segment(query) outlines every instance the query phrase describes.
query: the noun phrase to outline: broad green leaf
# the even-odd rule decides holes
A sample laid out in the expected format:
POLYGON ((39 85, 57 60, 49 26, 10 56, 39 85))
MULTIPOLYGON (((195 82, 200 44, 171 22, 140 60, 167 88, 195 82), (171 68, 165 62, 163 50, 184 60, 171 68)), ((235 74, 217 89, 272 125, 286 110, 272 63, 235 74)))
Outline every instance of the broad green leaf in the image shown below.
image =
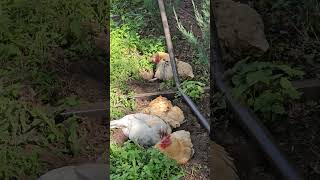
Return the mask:
POLYGON ((248 73, 246 77, 246 80, 249 85, 250 86, 257 83, 257 82, 261 82, 267 84, 269 84, 271 79, 270 77, 272 74, 272 70, 259 70, 261 71, 252 72, 248 73))

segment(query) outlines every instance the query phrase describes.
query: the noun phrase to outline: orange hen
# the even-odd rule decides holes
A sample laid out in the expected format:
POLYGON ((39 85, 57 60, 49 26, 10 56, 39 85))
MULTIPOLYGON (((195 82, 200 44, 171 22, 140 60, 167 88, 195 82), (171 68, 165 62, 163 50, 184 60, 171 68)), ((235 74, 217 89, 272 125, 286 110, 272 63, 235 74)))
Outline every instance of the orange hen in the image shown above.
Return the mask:
POLYGON ((173 133, 162 138, 160 142, 158 142, 155 146, 155 148, 159 149, 159 150, 170 158, 176 160, 178 164, 186 164, 193 155, 194 153, 193 145, 191 141, 190 134, 188 131, 181 130, 179 131, 173 132, 173 133))
POLYGON ((180 127, 180 126, 184 121, 185 118, 183 112, 179 107, 175 106, 172 105, 171 100, 170 102, 167 98, 160 96, 150 102, 148 106, 142 110, 142 113, 153 115, 157 116, 168 123, 172 128, 180 127))

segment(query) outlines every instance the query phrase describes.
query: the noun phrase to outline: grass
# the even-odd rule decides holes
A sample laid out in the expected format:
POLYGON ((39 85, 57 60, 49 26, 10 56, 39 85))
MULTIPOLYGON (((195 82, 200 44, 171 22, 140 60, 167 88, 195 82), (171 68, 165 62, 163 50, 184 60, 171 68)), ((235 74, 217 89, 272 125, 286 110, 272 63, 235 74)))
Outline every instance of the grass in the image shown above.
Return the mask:
POLYGON ((29 0, 17 0, 13 1, 3 0, 0 5, 0 87, 0 112, 0 158, 2 163, 0 167, 0 179, 34 179, 46 171, 44 167, 45 163, 41 161, 39 150, 46 151, 59 155, 71 155, 75 156, 79 153, 84 134, 78 127, 81 120, 76 117, 71 117, 62 124, 55 123, 54 117, 65 105, 75 105, 79 101, 68 94, 58 93, 63 91, 63 84, 57 75, 55 65, 65 63, 76 62, 85 57, 97 57, 94 42, 95 31, 99 31, 103 29, 106 20, 108 5, 102 1, 59 0, 55 1, 45 0, 41 1, 29 0), (59 48, 63 50, 65 54, 64 60, 58 58, 54 52, 59 48), (90 23, 98 25, 95 29, 91 28, 90 23), (27 149, 31 144, 34 149, 27 149))
POLYGON ((210 19, 210 4, 209 0, 202 2, 201 7, 201 12, 195 4, 193 0, 192 0, 193 8, 194 11, 197 24, 201 31, 201 36, 197 37, 192 31, 188 31, 182 24, 179 20, 179 19, 175 10, 175 8, 173 8, 173 10, 177 24, 178 29, 187 40, 193 47, 196 50, 197 54, 196 63, 201 64, 208 65, 209 63, 209 53, 210 41, 209 43, 210 35, 209 31, 210 19))
POLYGON ((133 111, 135 108, 134 100, 128 99, 126 95, 132 94, 127 84, 131 80, 136 80, 140 79, 139 73, 144 70, 152 70, 153 67, 149 60, 153 54, 159 51, 164 51, 164 42, 162 38, 145 37, 141 37, 139 33, 144 27, 144 20, 143 11, 137 12, 132 8, 127 7, 127 2, 121 1, 113 4, 111 11, 111 16, 120 17, 121 21, 117 21, 111 20, 110 47, 110 113, 111 119, 118 118, 124 115, 126 110, 133 111), (116 10, 122 11, 122 13, 116 10))
POLYGON ((120 148, 115 145, 111 144, 110 151, 110 160, 111 164, 110 169, 110 175, 111 179, 149 179, 157 177, 157 179, 164 179, 177 180, 181 177, 184 176, 184 172, 181 167, 179 167, 175 161, 168 158, 155 148, 144 149, 130 142, 126 142, 124 146, 120 148))

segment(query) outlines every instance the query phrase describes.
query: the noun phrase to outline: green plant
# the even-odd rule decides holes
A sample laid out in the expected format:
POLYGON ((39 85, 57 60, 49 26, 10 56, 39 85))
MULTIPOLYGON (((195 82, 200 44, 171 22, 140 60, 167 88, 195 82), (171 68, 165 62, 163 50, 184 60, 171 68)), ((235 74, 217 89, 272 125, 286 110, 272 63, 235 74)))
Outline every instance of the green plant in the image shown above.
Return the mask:
MULTIPOLYGON (((128 81, 141 79, 139 73, 144 70, 152 70, 153 66, 149 61, 150 57, 155 53, 159 51, 164 51, 163 38, 142 38, 138 33, 143 24, 143 20, 132 16, 131 12, 136 12, 133 8, 120 17, 124 21, 120 24, 118 24, 112 20, 111 22, 110 45, 110 51, 111 55, 110 60, 110 111, 111 119, 121 118, 127 110, 131 111, 135 109, 135 101, 126 97, 132 93, 127 84, 128 81)), ((123 6, 127 5, 126 1, 122 3, 118 2, 112 8, 123 6)), ((117 15, 120 13, 114 9, 111 12, 117 15)))
POLYGON ((300 97, 300 93, 294 88, 291 82, 292 78, 302 77, 304 73, 302 71, 296 70, 287 65, 281 65, 275 64, 268 62, 259 62, 245 63, 249 59, 245 59, 238 62, 231 70, 233 74, 231 81, 233 86, 233 95, 242 102, 247 104, 252 107, 254 111, 260 113, 265 120, 273 120, 279 117, 279 115, 285 115, 285 109, 284 105, 289 101, 298 99, 300 97))
POLYGON ((202 37, 196 37, 196 36, 192 31, 188 31, 182 24, 178 19, 178 17, 176 13, 175 8, 173 8, 174 14, 177 22, 177 26, 180 31, 186 38, 189 43, 197 50, 197 54, 199 62, 207 65, 209 61, 209 55, 208 57, 209 52, 210 42, 209 43, 210 37, 209 29, 210 19, 210 1, 206 0, 202 2, 201 13, 195 5, 193 0, 192 1, 194 10, 197 23, 202 33, 202 37))
MULTIPOLYGON (((188 95, 191 99, 195 100, 199 100, 204 92, 204 88, 205 84, 197 81, 189 81, 187 80, 181 83, 181 87, 184 93, 188 95)), ((182 94, 178 93, 177 96, 179 96, 182 94)))
MULTIPOLYGON (((30 145, 39 149, 43 148, 52 151, 57 151, 57 153, 67 153, 75 154, 79 152, 80 140, 84 137, 81 135, 77 136, 76 132, 79 118, 74 117, 68 118, 65 122, 65 124, 56 124, 54 118, 55 113, 44 107, 20 100, 21 94, 21 86, 17 84, 13 84, 12 86, 8 86, 1 90, 0 93, 0 157, 2 164, 0 167, 0 179, 10 179, 16 177, 17 179, 26 178, 31 178, 37 176, 41 170, 41 163, 38 157, 39 155, 37 151, 31 151, 26 148, 26 146, 30 145), (52 148, 52 144, 60 146, 52 148)), ((73 101, 67 101, 68 104, 73 101)))
POLYGON ((159 86, 160 90, 165 90, 170 89, 175 86, 175 83, 173 79, 171 79, 160 83, 160 88, 159 86))
POLYGON ((39 160, 37 153, 31 151, 27 151, 20 147, 14 147, 2 144, 0 150, 0 159, 1 163, 0 168, 0 175, 1 179, 5 180, 14 179, 36 179, 39 172, 40 167, 39 160))
POLYGON ((110 173, 111 179, 150 179, 154 178, 159 179, 168 179, 177 180, 183 176, 184 176, 184 171, 178 165, 175 161, 168 158, 158 150, 154 148, 144 149, 130 142, 126 142, 123 147, 119 147, 113 144, 110 145, 110 173))

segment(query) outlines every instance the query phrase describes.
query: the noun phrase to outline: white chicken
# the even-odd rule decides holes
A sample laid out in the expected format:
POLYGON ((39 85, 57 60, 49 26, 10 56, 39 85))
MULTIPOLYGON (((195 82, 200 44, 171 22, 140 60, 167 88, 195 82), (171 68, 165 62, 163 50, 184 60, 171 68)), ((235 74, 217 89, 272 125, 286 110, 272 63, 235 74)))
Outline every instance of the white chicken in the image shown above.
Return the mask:
POLYGON ((180 126, 185 120, 185 118, 182 110, 177 106, 173 106, 171 102, 166 98, 161 96, 158 97, 150 102, 148 106, 142 110, 142 113, 149 114, 157 116, 162 119, 166 122, 173 128, 180 127, 180 126))
POLYGON ((170 126, 164 121, 158 117, 156 116, 141 113, 138 113, 134 114, 129 114, 118 120, 114 120, 110 122, 110 127, 111 129, 115 128, 119 128, 123 130, 124 135, 128 137, 131 140, 142 146, 147 147, 155 145, 164 136, 171 134, 172 131, 170 126))
POLYGON ((186 164, 189 160, 194 154, 193 144, 192 144, 190 136, 190 132, 184 130, 180 130, 166 136, 161 139, 161 141, 156 144, 155 147, 156 148, 170 158, 176 160, 178 164, 186 164))
MULTIPOLYGON (((161 80, 169 80, 173 78, 173 74, 171 65, 170 61, 170 57, 168 53, 160 52, 159 52, 152 56, 152 62, 153 62, 157 64, 156 71, 154 75, 155 78, 154 78, 149 81, 154 81, 158 79, 161 80)), ((194 76, 193 72, 192 67, 191 65, 185 62, 176 59, 176 63, 177 67, 178 75, 182 77, 183 78, 193 78, 194 76)))

